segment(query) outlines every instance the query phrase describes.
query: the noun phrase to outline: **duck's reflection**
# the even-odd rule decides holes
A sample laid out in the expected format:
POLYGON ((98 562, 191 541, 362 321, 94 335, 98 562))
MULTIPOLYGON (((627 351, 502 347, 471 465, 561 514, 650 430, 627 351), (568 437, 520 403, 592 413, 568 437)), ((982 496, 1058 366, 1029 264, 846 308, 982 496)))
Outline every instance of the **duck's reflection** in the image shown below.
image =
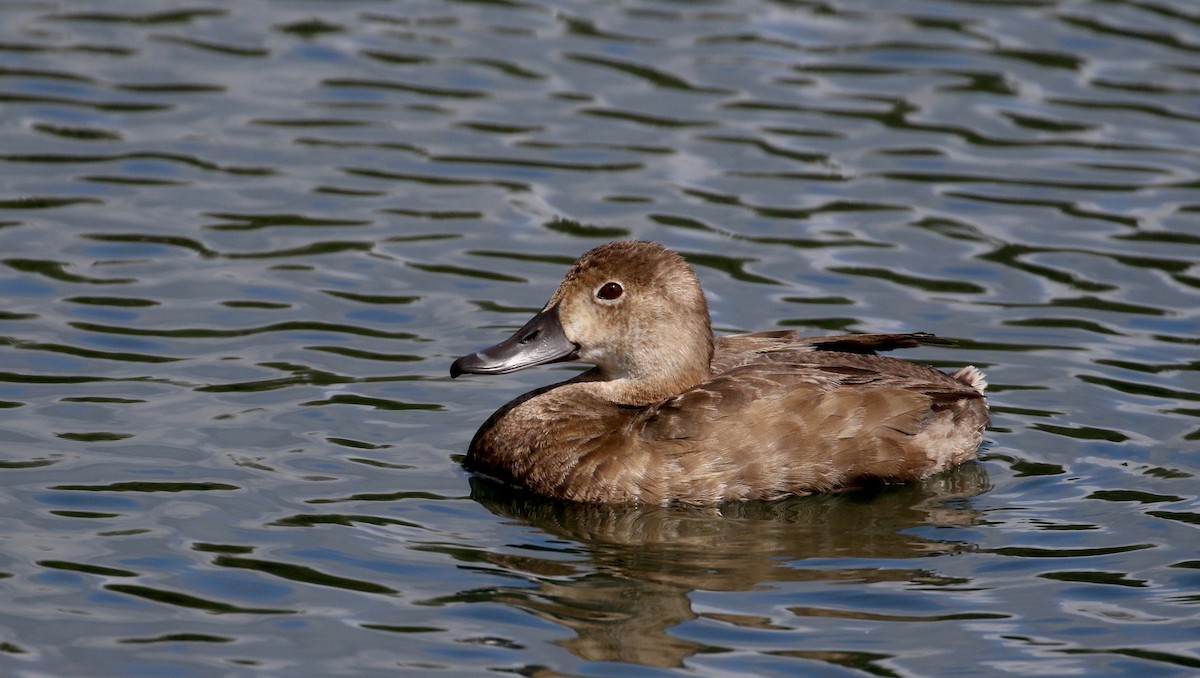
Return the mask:
MULTIPOLYGON (((973 549, 972 543, 939 541, 909 533, 912 528, 923 526, 970 526, 980 521, 980 513, 963 500, 988 490, 987 474, 980 464, 970 463, 921 483, 875 491, 804 497, 768 503, 725 504, 718 509, 585 506, 533 498, 482 479, 472 479, 472 496, 495 514, 516 520, 567 541, 552 557, 540 558, 526 549, 523 556, 490 552, 485 559, 508 572, 519 573, 540 584, 537 590, 518 588, 493 590, 488 598, 511 604, 572 629, 578 636, 561 644, 584 660, 618 661, 653 666, 677 666, 704 646, 671 635, 668 629, 697 617, 688 594, 696 590, 722 591, 747 590, 781 581, 850 580, 862 582, 905 581, 936 584, 943 578, 919 567, 882 567, 861 560, 901 560, 973 549), (563 560, 563 552, 583 554, 582 560, 563 560), (846 558, 844 568, 824 561, 846 558), (805 566, 804 561, 823 559, 815 566, 805 566)), ((770 627, 770 619, 741 617, 725 620, 745 626, 770 627)))

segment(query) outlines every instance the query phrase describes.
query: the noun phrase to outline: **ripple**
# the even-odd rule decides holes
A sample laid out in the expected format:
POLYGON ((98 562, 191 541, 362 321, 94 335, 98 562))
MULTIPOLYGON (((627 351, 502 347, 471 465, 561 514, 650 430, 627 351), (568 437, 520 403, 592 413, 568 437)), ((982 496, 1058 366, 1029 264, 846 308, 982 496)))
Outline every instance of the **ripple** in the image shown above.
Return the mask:
POLYGON ((992 551, 999 555, 1026 558, 1082 558, 1103 556, 1155 548, 1157 545, 1144 543, 1121 546, 1088 548, 1061 548, 1055 549, 1035 547, 1003 547, 992 551))
POLYGON ((889 281, 907 287, 935 293, 968 294, 986 294, 987 289, 977 284, 964 281, 926 278, 901 274, 887 269, 854 267, 837 267, 828 269, 835 273, 873 278, 889 281))
POLYGON ((59 485, 49 488, 59 490, 98 492, 142 492, 146 493, 163 492, 175 493, 180 492, 227 491, 243 489, 236 486, 222 483, 208 482, 169 482, 147 481, 114 482, 106 485, 59 485))
POLYGON ((95 278, 69 273, 66 269, 73 264, 69 262, 61 262, 57 261, 11 258, 0 260, 0 263, 21 272, 37 274, 61 282, 105 285, 110 284, 127 284, 137 282, 134 278, 95 278))
POLYGON ((398 519, 366 515, 330 514, 298 514, 279 519, 271 524, 283 527, 311 527, 319 525, 339 525, 349 527, 359 524, 364 524, 380 526, 395 526, 424 529, 420 524, 398 519))
POLYGON ((113 432, 96 431, 98 432, 63 432, 54 434, 59 438, 72 441, 81 442, 109 442, 123 440, 134 437, 134 434, 113 432))
POLYGON ((341 78, 339 79, 326 79, 321 82, 322 86, 332 88, 378 89, 391 90, 438 98, 463 99, 472 99, 488 97, 487 93, 482 91, 439 87, 392 81, 382 81, 359 79, 341 78))
POLYGON ((1104 386, 1118 392, 1166 399, 1192 401, 1200 400, 1200 392, 1185 391, 1148 384, 1091 375, 1079 375, 1079 379, 1087 383, 1104 386))
POLYGON ((130 152, 107 155, 85 154, 0 154, 0 162, 27 164, 76 164, 119 163, 131 160, 159 160, 194 167, 199 169, 241 176, 268 176, 277 173, 276 168, 227 165, 223 165, 190 156, 159 152, 130 152))
POLYGON ((551 231, 578 237, 595 238, 618 239, 629 236, 630 231, 624 228, 607 226, 600 226, 585 224, 572 220, 559 217, 545 223, 544 227, 551 231))
POLYGON ((856 619, 872 621, 903 622, 929 622, 1009 619, 1009 615, 982 612, 970 613, 959 613, 923 616, 919 615, 900 615, 873 613, 854 610, 844 610, 806 606, 797 606, 787 608, 792 614, 802 617, 856 619))
POLYGON ((33 460, 24 460, 20 461, 0 460, 0 469, 5 469, 9 470, 39 468, 49 466, 59 463, 59 460, 45 459, 37 459, 33 460))
POLYGON ((331 575, 309 567, 286 563, 226 555, 220 555, 213 559, 213 564, 220 567, 251 570, 288 580, 315 585, 367 593, 384 594, 394 594, 399 592, 391 588, 370 582, 331 575))
POLYGON ((483 213, 475 211, 431 210, 424 210, 402 209, 388 209, 382 210, 384 213, 412 217, 436 220, 477 220, 483 218, 483 213))
POLYGON ((440 156, 433 156, 433 160, 443 163, 451 163, 485 165, 500 165, 513 167, 558 170, 596 172, 622 172, 642 169, 645 164, 633 162, 592 163, 570 162, 504 157, 440 156))
POLYGON ((25 197, 12 200, 6 200, 0 201, 0 209, 19 210, 35 210, 54 209, 84 204, 103 204, 103 201, 92 198, 35 197, 25 197))
POLYGON ((515 192, 526 192, 532 190, 529 184, 504 180, 473 179, 412 173, 398 173, 366 168, 343 168, 343 172, 355 176, 391 181, 424 184, 439 186, 493 186, 515 192))
POLYGON ((419 355, 375 352, 339 346, 306 346, 305 350, 324 352, 346 357, 363 360, 393 363, 398 362, 418 362, 426 359, 419 355))
POLYGON ((260 58, 270 56, 270 51, 264 48, 233 45, 210 40, 205 40, 180 36, 156 35, 150 39, 157 41, 188 47, 204 52, 233 57, 254 58, 260 58))
POLYGON ((589 107, 581 109, 579 113, 600 118, 613 119, 653 128, 693 128, 715 126, 717 122, 705 120, 677 118, 619 109, 589 107))
POLYGON ((371 223, 366 221, 331 219, 318 219, 298 214, 277 213, 273 214, 246 214, 211 212, 207 216, 233 223, 212 225, 206 227, 215 230, 254 230, 277 227, 331 227, 362 226, 371 223))
POLYGON ((1042 423, 1036 423, 1031 426, 1038 430, 1068 437, 1086 440, 1104 440, 1110 442, 1118 443, 1130 440, 1128 436, 1120 432, 1101 428, 1084 426, 1076 427, 1059 426, 1042 423))
POLYGON ((146 363, 153 364, 175 362, 183 359, 173 357, 124 352, 114 352, 83 348, 67 345, 45 344, 0 337, 0 345, 9 345, 19 349, 69 355, 83 358, 123 362, 146 363))
POLYGON ((653 67, 637 62, 625 61, 603 56, 578 53, 569 53, 563 56, 568 60, 606 68, 638 78, 657 88, 670 89, 709 94, 731 94, 732 90, 725 90, 717 88, 694 85, 679 77, 653 67))
POLYGON ((106 577, 137 577, 138 573, 128 570, 94 565, 92 564, 53 560, 43 560, 36 563, 39 567, 84 573, 106 577))
POLYGON ((568 4, 526 0, 444 3, 421 0, 386 8, 336 2, 193 4, 171 8, 69 1, 0 5, 0 94, 6 116, 0 199, 0 372, 6 535, 0 625, 20 630, 0 648, 49 672, 201 674, 215 666, 369 675, 386 670, 576 674, 635 672, 940 675, 974 665, 1016 673, 1137 675, 1194 670, 1197 473, 1196 317, 1200 236, 1196 13, 1184 0, 1122 3, 943 3, 871 12, 848 3, 568 4), (920 350, 918 360, 946 370, 970 362, 988 369, 993 420, 980 461, 913 487, 695 510, 678 507, 576 507, 537 500, 462 473, 460 459, 474 429, 503 401, 575 370, 539 369, 469 384, 444 378, 444 364, 475 345, 481 327, 501 328, 535 309, 577 255, 603 240, 661 240, 697 265, 722 331, 792 326, 815 332, 930 330, 957 343, 920 350))
POLYGON ((49 21, 99 23, 122 23, 140 26, 170 24, 187 24, 199 19, 227 16, 227 10, 200 8, 143 13, 95 12, 68 12, 43 15, 42 19, 49 21))
POLYGON ((406 262, 407 266, 430 273, 444 274, 504 282, 526 282, 525 278, 509 275, 481 269, 475 269, 452 265, 436 264, 424 264, 413 262, 406 262))
POLYGON ((295 610, 241 607, 233 604, 216 601, 162 588, 128 584, 105 584, 104 589, 154 602, 181 608, 199 610, 216 614, 239 614, 262 615, 295 614, 295 610))
MULTIPOLYGON (((757 149, 768 155, 806 163, 827 163, 830 159, 828 154, 784 148, 759 138, 753 137, 744 137, 725 135, 701 135, 699 139, 718 143, 749 146, 757 149)), ((744 176, 756 176, 756 173, 739 173, 744 176)), ((843 181, 842 177, 835 178, 843 181)))
POLYGON ((1081 648, 1073 648, 1058 650, 1056 651, 1067 655, 1114 655, 1127 658, 1147 660, 1159 664, 1166 664, 1170 666, 1178 666, 1190 668, 1200 668, 1200 658, 1165 650, 1152 650, 1141 648, 1126 648, 1117 647, 1097 650, 1081 648))
POLYGON ((417 403, 343 393, 333 395, 328 398, 300 403, 300 406, 351 405, 365 407, 376 410, 391 411, 418 410, 440 411, 446 409, 443 405, 436 403, 417 403))
POLYGON ((67 324, 73 327, 84 331, 108 334, 135 336, 181 338, 205 338, 209 339, 243 337, 259 334, 281 332, 317 332, 339 334, 348 334, 367 337, 408 340, 417 340, 419 335, 406 332, 389 332, 356 326, 316 321, 290 321, 239 329, 221 329, 205 327, 169 329, 136 328, 74 321, 67 324))
POLYGON ((183 643, 227 643, 236 642, 237 638, 195 633, 173 633, 153 637, 131 638, 122 639, 117 642, 125 644, 183 643))
POLYGON ((1159 518, 1176 521, 1191 525, 1200 525, 1200 513, 1194 512, 1166 511, 1157 510, 1147 511, 1147 514, 1159 518))
POLYGON ((35 124, 32 129, 47 134, 68 139, 103 141, 114 141, 122 139, 121 133, 115 131, 103 129, 78 127, 73 127, 45 124, 35 124))
POLYGON ((105 519, 119 517, 122 514, 114 513, 109 513, 89 511, 63 510, 51 510, 49 513, 57 516, 69 518, 92 519, 105 519))
POLYGON ((0 102, 13 105, 26 104, 35 104, 89 108, 100 112, 121 113, 158 113, 171 110, 175 106, 168 104, 159 104, 135 102, 121 102, 117 101, 105 102, 83 99, 75 99, 67 97, 16 94, 0 92, 0 102))
POLYGON ((684 193, 708 202, 719 204, 734 205, 748 209, 758 216, 775 219, 787 219, 806 220, 825 213, 881 211, 909 211, 906 206, 864 202, 851 202, 840 200, 829 201, 816 207, 804 208, 761 205, 752 205, 745 202, 738 196, 717 194, 698 189, 684 189, 684 193))

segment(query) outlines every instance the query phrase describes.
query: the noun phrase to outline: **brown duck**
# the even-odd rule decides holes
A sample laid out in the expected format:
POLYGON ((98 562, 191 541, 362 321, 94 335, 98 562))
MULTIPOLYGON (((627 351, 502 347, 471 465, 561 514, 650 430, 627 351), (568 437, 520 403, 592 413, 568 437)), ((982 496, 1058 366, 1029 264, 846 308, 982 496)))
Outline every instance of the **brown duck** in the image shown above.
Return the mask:
POLYGON ((531 391, 506 404, 486 421, 473 438, 464 463, 468 469, 549 497, 592 503, 711 504, 728 500, 755 500, 917 480, 974 458, 988 420, 983 373, 970 365, 951 374, 875 353, 941 341, 927 333, 802 337, 789 330, 714 337, 705 298, 694 270, 680 255, 656 243, 624 241, 604 244, 581 256, 540 313, 504 342, 455 360, 450 373, 500 374, 561 360, 589 363, 596 367, 563 382, 531 391))

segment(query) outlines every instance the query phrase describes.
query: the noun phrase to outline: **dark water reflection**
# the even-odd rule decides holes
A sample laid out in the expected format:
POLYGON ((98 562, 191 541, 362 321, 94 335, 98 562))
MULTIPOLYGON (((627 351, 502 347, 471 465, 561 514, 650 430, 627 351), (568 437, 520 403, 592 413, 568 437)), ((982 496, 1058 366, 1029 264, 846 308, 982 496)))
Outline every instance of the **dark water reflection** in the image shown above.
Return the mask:
MULTIPOLYGON (((962 501, 987 490, 987 476, 981 466, 972 464, 917 486, 891 489, 877 493, 799 498, 778 502, 731 505, 715 509, 661 508, 594 508, 537 500, 475 478, 472 497, 497 515, 515 520, 570 543, 587 545, 578 564, 526 555, 487 554, 482 560, 510 572, 519 572, 539 583, 536 592, 523 587, 461 592, 444 603, 481 598, 502 601, 569 627, 577 636, 561 644, 582 659, 668 667, 684 665, 686 659, 700 652, 729 650, 671 636, 670 629, 701 616, 734 626, 782 630, 770 617, 695 611, 688 595, 698 590, 720 592, 747 591, 788 582, 826 582, 842 584, 910 583, 925 586, 951 586, 962 583, 902 562, 927 556, 970 551, 971 544, 929 539, 904 533, 912 527, 970 527, 983 517, 962 501), (825 567, 796 567, 797 562, 827 560, 825 567), (867 565, 868 560, 889 562, 887 567, 867 565)), ((874 614, 865 610, 840 610, 798 605, 788 611, 800 616, 848 616, 855 619, 930 621, 1001 618, 1006 615, 969 615, 874 614)))
POLYGON ((774 2, 755 0, 587 2, 155 2, 0 2, 0 533, 0 673, 7 675, 343 675, 520 673, 524 675, 1188 675, 1200 668, 1197 442, 1200 438, 1200 14, 1187 0, 976 2, 774 2), (544 301, 573 257, 601 241, 629 237, 659 239, 697 266, 720 331, 794 327, 815 332, 932 331, 959 343, 911 353, 939 367, 980 364, 993 384, 994 421, 982 461, 920 487, 723 508, 584 510, 513 496, 468 478, 457 462, 477 424, 512 395, 565 375, 556 369, 450 382, 449 360, 513 329, 544 301))

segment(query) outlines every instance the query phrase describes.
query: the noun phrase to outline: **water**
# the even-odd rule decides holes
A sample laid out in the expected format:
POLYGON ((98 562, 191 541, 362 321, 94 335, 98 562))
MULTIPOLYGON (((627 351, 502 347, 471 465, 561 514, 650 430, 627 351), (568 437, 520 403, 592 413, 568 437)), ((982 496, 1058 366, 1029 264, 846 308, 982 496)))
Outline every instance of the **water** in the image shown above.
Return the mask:
POLYGON ((0 666, 12 676, 423 675, 1188 675, 1200 668, 1198 493, 1200 422, 1200 12, 1187 0, 982 2, 300 2, 30 2, 0 3, 0 583, 0 666), (699 268, 719 330, 933 331, 959 344, 908 352, 937 366, 981 365, 993 384, 994 421, 981 461, 915 487, 704 510, 551 505, 472 480, 457 465, 476 426, 508 397, 566 375, 562 368, 449 381, 450 360, 502 337, 542 304, 573 257, 602 241, 622 237, 655 238, 682 252, 699 268))

